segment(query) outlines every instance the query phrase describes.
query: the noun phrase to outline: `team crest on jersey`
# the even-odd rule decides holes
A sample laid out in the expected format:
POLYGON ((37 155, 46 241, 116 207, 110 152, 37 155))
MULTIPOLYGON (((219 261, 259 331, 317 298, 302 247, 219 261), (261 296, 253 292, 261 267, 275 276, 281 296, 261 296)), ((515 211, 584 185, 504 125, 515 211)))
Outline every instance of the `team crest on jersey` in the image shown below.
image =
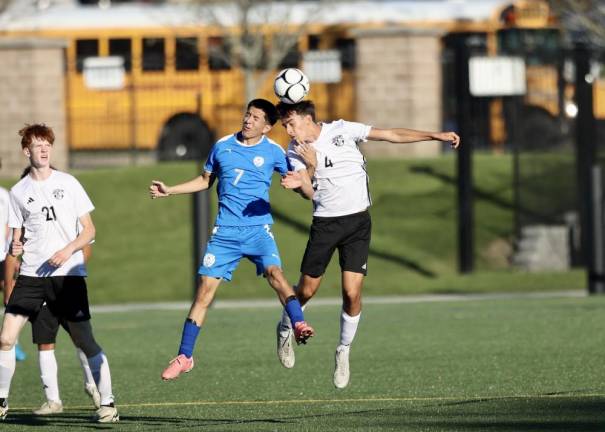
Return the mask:
POLYGON ((64 190, 62 189, 56 189, 53 191, 53 195, 55 199, 60 200, 64 197, 64 190))
POLYGON ((253 160, 253 164, 257 167, 261 167, 264 163, 264 158, 260 156, 256 156, 253 160))
POLYGON ((216 259, 214 255, 210 253, 206 253, 204 256, 203 261, 203 265, 206 267, 210 267, 214 264, 216 259))
POLYGON ((338 135, 332 139, 332 143, 336 146, 339 147, 344 145, 345 141, 343 136, 342 135, 338 135))

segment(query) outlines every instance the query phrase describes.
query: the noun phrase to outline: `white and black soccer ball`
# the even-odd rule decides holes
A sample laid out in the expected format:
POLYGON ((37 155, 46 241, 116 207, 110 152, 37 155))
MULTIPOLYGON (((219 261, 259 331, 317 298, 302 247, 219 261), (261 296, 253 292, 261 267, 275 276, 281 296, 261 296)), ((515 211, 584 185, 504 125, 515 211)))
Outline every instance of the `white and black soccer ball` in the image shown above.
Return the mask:
POLYGON ((296 68, 287 68, 278 73, 274 81, 274 91, 279 100, 285 103, 294 104, 303 100, 310 90, 310 84, 306 75, 300 70, 296 68))

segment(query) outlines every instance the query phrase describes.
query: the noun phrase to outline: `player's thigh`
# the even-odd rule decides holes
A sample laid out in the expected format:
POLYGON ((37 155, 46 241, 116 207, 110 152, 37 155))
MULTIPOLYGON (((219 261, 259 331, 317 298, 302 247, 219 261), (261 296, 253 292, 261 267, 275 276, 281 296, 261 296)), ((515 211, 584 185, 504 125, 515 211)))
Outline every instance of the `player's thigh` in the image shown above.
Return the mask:
POLYGON ((198 270, 199 275, 230 281, 232 278, 232 273, 237 267, 242 257, 242 241, 238 227, 215 227, 213 234, 207 245, 202 261, 198 270))
POLYGON ((245 239, 242 250, 245 256, 255 264, 257 275, 265 274, 270 267, 275 266, 281 269, 282 264, 277 244, 274 237, 270 225, 248 227, 246 230, 245 239))
POLYGON ((315 217, 311 226, 308 240, 303 257, 300 270, 302 274, 316 278, 323 275, 342 236, 337 218, 319 218, 315 217))
POLYGON ((369 250, 371 238, 371 219, 368 211, 350 216, 343 220, 343 228, 346 233, 338 246, 339 254, 339 263, 342 271, 358 273, 365 275, 367 274, 367 263, 369 255, 369 250))
POLYGON ((52 312, 48 306, 45 303, 40 309, 36 315, 30 318, 32 329, 32 342, 37 345, 42 344, 55 344, 59 326, 59 320, 52 312))
POLYGON ((51 278, 53 287, 54 297, 52 301, 48 302, 48 306, 53 314, 60 320, 66 320, 72 322, 81 322, 90 320, 91 317, 89 307, 86 282, 84 277, 80 276, 56 276, 51 278))
POLYGON ((24 316, 30 317, 36 314, 46 299, 50 288, 50 278, 44 278, 23 276, 19 276, 16 281, 15 285, 6 308, 6 312, 24 316))

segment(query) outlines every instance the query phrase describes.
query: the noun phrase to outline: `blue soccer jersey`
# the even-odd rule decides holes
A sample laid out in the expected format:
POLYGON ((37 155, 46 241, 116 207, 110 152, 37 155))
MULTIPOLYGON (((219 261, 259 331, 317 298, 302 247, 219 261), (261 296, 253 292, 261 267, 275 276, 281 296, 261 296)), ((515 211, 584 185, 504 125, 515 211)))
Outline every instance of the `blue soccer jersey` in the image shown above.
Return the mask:
POLYGON ((264 136, 257 144, 250 146, 245 145, 237 139, 237 134, 233 134, 219 140, 212 148, 203 170, 214 174, 218 180, 217 191, 219 206, 215 226, 240 226, 263 225, 273 223, 269 201, 269 191, 273 172, 276 171, 282 175, 286 174, 289 168, 284 150, 275 142, 264 136))

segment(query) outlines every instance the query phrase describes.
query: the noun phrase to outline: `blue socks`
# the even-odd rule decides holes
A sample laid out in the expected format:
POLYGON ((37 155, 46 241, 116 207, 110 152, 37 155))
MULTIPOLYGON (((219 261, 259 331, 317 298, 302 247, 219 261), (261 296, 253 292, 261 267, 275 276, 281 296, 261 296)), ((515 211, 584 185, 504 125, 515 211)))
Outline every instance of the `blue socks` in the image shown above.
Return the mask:
POLYGON ((188 318, 185 322, 182 333, 181 343, 179 349, 179 355, 183 353, 186 357, 191 358, 192 356, 198 334, 199 334, 201 327, 196 325, 194 321, 188 318))
POLYGON ((287 298, 284 306, 287 313, 290 319, 293 329, 298 321, 299 322, 304 321, 304 317, 302 309, 299 300, 294 296, 290 296, 292 297, 287 298))

